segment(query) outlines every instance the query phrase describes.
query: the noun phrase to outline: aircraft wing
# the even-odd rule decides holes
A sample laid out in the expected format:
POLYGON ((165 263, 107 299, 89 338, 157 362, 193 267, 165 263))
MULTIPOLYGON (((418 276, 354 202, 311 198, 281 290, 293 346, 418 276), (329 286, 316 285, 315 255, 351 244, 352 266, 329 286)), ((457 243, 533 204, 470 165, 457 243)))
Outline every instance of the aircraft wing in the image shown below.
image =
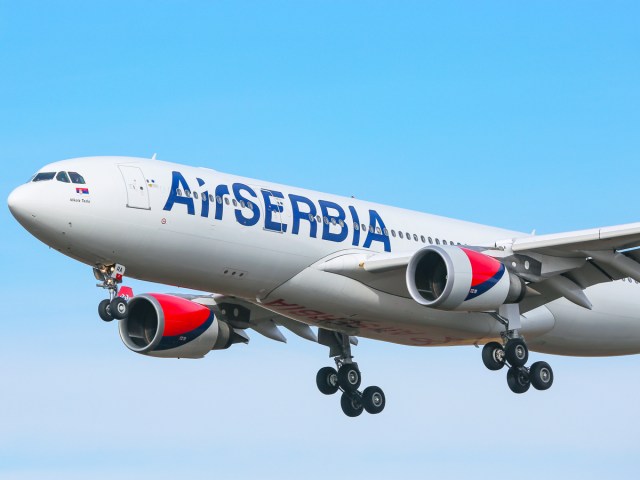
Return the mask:
MULTIPOLYGON (((584 292, 586 288, 598 284, 629 277, 640 283, 640 248, 640 223, 622 225, 539 236, 532 235, 497 241, 493 246, 470 247, 498 259, 527 283, 527 293, 520 306, 523 313, 562 297, 586 308, 591 308, 591 304, 584 292)), ((341 255, 317 264, 316 268, 355 279, 377 290, 396 295, 410 298, 405 279, 407 265, 415 252, 369 254, 358 252, 341 255)))
POLYGON ((251 329, 270 339, 286 343, 286 338, 279 327, 283 327, 293 333, 304 339, 314 342, 318 341, 317 335, 308 325, 270 311, 264 308, 242 299, 218 294, 208 295, 195 295, 173 294, 205 306, 213 310, 217 317, 224 321, 237 330, 251 329))
POLYGON ((564 297, 589 309, 591 305, 583 290, 594 285, 628 277, 640 283, 640 238, 640 223, 629 224, 539 236, 535 235, 497 242, 495 247, 502 248, 513 255, 504 259, 516 264, 515 271, 528 282, 528 286, 540 295, 529 295, 522 301, 522 311, 527 311, 559 298, 564 297), (529 261, 529 269, 523 269, 522 264, 529 261))

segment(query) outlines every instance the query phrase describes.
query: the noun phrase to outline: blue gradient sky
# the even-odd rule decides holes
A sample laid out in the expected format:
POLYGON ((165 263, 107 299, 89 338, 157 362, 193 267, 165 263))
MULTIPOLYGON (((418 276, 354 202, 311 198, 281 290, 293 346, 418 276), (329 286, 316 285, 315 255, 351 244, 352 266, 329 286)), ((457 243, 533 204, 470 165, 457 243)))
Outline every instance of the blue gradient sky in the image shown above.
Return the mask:
MULTIPOLYGON (((0 191, 3 198, 45 163, 75 156, 110 154, 139 155, 212 167, 216 169, 526 231, 551 232, 638 221, 637 196, 640 144, 640 8, 636 2, 140 2, 14 2, 0 0, 0 191)), ((95 287, 90 268, 65 258, 27 235, 3 207, 1 222, 0 478, 316 478, 332 475, 378 478, 487 478, 519 468, 521 478, 636 478, 639 358, 577 359, 537 355, 553 364, 557 382, 549 392, 515 396, 508 391, 503 374, 486 371, 475 348, 420 349, 363 341, 355 351, 367 383, 384 386, 389 401, 384 415, 345 419, 336 399, 319 395, 314 384, 315 370, 330 363, 325 348, 292 337, 286 346, 252 335, 251 345, 213 353, 201 361, 151 359, 131 353, 119 342, 115 325, 100 322, 95 308, 103 293, 95 287), (513 447, 499 445, 513 437, 513 447)), ((132 282, 136 291, 168 291, 165 287, 132 282)))

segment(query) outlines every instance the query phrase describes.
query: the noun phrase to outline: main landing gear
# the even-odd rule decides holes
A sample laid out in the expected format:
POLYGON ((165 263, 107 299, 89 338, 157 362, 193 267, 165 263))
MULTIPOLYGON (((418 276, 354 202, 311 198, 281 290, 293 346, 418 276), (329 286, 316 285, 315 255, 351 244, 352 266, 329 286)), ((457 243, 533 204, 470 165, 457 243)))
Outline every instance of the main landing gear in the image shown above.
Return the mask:
POLYGON ((547 390, 553 385, 553 371, 548 363, 540 361, 533 363, 530 367, 526 367, 529 355, 528 348, 523 338, 519 336, 520 322, 520 313, 518 304, 503 305, 495 318, 507 327, 502 335, 503 343, 491 342, 485 345, 482 350, 482 359, 485 366, 490 370, 497 371, 508 365, 507 382, 510 389, 517 394, 525 393, 532 386, 538 390, 547 390))
POLYGON ((96 268, 93 269, 95 278, 100 281, 96 286, 108 290, 109 298, 101 301, 98 306, 98 312, 101 319, 107 323, 115 319, 121 320, 127 317, 128 313, 128 308, 127 299, 122 296, 118 296, 118 284, 122 282, 122 278, 125 270, 124 266, 117 264, 112 266, 96 268))
POLYGON ((324 367, 319 370, 316 376, 316 384, 321 393, 329 396, 342 390, 341 405, 344 414, 350 417, 357 417, 365 410, 371 414, 378 414, 384 409, 386 402, 384 393, 381 388, 375 386, 367 387, 362 392, 358 390, 361 384, 361 373, 351 354, 351 343, 355 342, 355 338, 344 334, 323 329, 319 329, 318 342, 330 348, 330 356, 334 358, 337 368, 324 367))

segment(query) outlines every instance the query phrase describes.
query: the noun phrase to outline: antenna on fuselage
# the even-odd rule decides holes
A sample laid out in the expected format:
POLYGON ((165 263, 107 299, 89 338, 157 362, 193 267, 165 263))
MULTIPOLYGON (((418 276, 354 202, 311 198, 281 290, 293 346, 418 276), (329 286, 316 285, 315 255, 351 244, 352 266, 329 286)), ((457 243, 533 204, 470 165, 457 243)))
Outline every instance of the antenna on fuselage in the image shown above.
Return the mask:
POLYGON ((151 159, 152 160, 156 160, 157 154, 158 153, 154 153, 151 159))

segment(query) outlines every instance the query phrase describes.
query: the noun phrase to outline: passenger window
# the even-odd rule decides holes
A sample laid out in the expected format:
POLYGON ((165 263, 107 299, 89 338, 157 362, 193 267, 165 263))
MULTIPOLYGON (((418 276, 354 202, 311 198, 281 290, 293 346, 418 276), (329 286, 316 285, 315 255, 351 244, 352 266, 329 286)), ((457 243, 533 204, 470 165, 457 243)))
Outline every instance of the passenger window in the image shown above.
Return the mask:
POLYGON ((339 225, 342 227, 344 227, 344 222, 341 218, 339 221, 339 225))
POLYGON ((177 190, 176 188, 176 195, 178 196, 182 196, 182 190, 178 188, 177 190))
POLYGON ((354 230, 359 231, 360 229, 359 225, 355 222, 354 221, 353 226, 354 230))
POLYGON ((433 244, 433 240, 432 237, 428 237, 428 240, 429 244, 433 244))
POLYGON ((191 197, 191 191, 187 190, 185 190, 185 196, 189 198, 191 197))
POLYGON ((331 223, 332 225, 336 225, 336 220, 335 218, 331 218, 331 223))
POLYGON ((440 241, 437 237, 435 240, 435 241, 437 245, 440 245, 440 241))
POLYGON ((73 184, 85 184, 85 180, 84 179, 81 175, 76 172, 68 172, 70 178, 73 184))
POLYGON ((424 235, 422 235, 421 238, 422 243, 426 243, 426 240, 424 235))
POLYGON ((443 245, 447 245, 447 241, 445 240, 442 241, 443 245))
POLYGON ((321 216, 317 215, 319 216, 316 216, 317 223, 321 223, 322 221, 322 220, 321 216))
POLYGON ((408 231, 406 234, 406 238, 409 240, 411 240, 411 235, 408 231))
POLYGON ((418 237, 417 234, 413 234, 414 241, 418 242, 416 241, 418 241, 418 237))
POLYGON ((363 224, 361 226, 362 231, 365 232, 367 231, 367 227, 363 224))
POLYGON ((66 172, 62 171, 56 175, 56 179, 61 182, 68 183, 70 183, 70 180, 66 172))
POLYGON ((389 232, 387 228, 386 229, 385 227, 383 232, 385 236, 389 236, 389 232))
POLYGON ((396 233, 395 230, 392 229, 391 231, 392 237, 396 238, 394 237, 396 237, 396 233))
POLYGON ((399 238, 403 239, 403 232, 400 231, 398 232, 399 238))
POLYGON ((209 194, 209 200, 212 204, 215 201, 214 196, 211 194, 209 194))
POLYGON ((377 227, 376 229, 376 233, 379 234, 381 234, 381 230, 380 227, 377 227))
POLYGON ((245 208, 246 206, 246 204, 244 200, 240 200, 240 204, 242 208, 245 208))
POLYGON ((230 204, 229 199, 230 198, 226 197, 224 199, 226 205, 229 205, 230 204))
POLYGON ((220 196, 216 196, 216 201, 218 204, 222 204, 222 198, 220 196))
POLYGON ((234 207, 237 207, 238 204, 236 200, 237 199, 233 199, 232 202, 234 207))
POLYGON ((311 222, 314 222, 315 221, 315 217, 311 214, 308 214, 308 217, 311 222))
POLYGON ((323 217, 324 223, 328 225, 329 223, 329 221, 327 217, 323 217))
MULTIPOLYGON (((246 203, 247 207, 251 210, 253 210, 253 203, 251 201, 247 201, 246 203)), ((313 219, 313 217, 310 218, 313 219)))
POLYGON ((57 172, 42 172, 35 175, 32 181, 35 182, 52 180, 55 176, 57 172))
POLYGON ((197 192, 193 192, 193 195, 195 199, 198 199, 198 194, 197 192))

